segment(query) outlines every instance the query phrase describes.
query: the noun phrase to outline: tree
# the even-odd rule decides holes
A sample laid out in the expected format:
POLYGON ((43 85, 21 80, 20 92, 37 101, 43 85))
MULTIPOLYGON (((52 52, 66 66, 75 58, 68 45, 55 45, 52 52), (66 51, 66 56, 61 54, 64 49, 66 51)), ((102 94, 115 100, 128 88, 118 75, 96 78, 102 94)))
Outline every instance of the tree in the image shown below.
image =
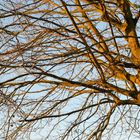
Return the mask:
POLYGON ((140 45, 139 41, 140 29, 140 24, 139 20, 140 14, 140 6, 137 0, 80 0, 37 0, 24 1, 6 0, 0 3, 0 31, 1 33, 0 38, 1 42, 0 47, 0 73, 1 78, 0 83, 1 123, 0 127, 1 139, 11 140, 26 139, 34 139, 40 136, 48 140, 58 139, 67 140, 79 140, 122 139, 139 139, 140 134, 139 121, 140 91, 140 45))

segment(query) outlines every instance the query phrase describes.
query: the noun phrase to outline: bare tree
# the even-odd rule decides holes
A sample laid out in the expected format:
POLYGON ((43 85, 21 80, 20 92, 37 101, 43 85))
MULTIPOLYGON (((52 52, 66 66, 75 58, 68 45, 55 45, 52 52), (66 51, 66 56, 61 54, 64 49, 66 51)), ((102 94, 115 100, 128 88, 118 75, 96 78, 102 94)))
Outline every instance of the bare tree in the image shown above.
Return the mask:
POLYGON ((139 117, 140 95, 140 35, 140 9, 139 0, 60 0, 24 0, 20 1, 16 0, 2 0, 0 3, 0 75, 0 119, 0 139, 5 140, 33 140, 38 139, 53 140, 110 140, 139 139, 140 135, 140 121, 139 117))

